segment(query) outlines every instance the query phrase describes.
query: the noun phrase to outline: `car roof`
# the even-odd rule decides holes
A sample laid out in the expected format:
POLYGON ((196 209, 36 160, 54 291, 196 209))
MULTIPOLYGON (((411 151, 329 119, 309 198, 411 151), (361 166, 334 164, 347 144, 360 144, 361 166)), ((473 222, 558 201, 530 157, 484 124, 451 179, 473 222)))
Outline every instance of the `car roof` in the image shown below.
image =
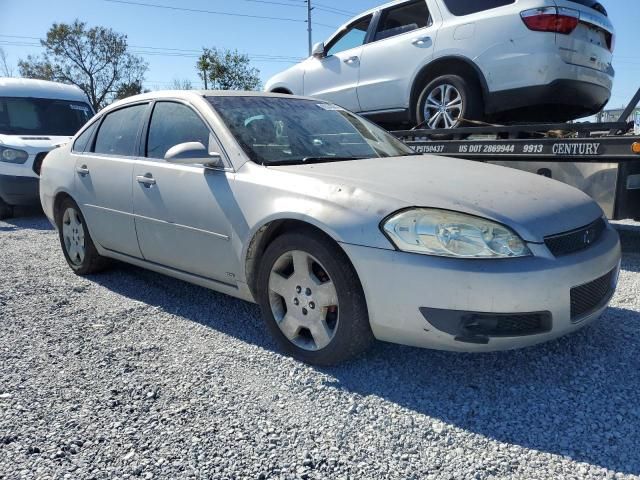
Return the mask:
POLYGON ((211 97, 251 97, 274 98, 284 98, 293 99, 312 100, 318 103, 327 103, 323 100, 301 96, 285 94, 254 91, 206 90, 164 90, 149 92, 133 96, 127 98, 113 103, 101 111, 103 112, 112 110, 121 106, 142 101, 165 99, 192 100, 196 98, 211 97))
POLYGON ((61 83, 42 80, 17 78, 0 77, 0 97, 42 98, 47 98, 61 100, 87 102, 88 100, 84 92, 76 86, 61 83))

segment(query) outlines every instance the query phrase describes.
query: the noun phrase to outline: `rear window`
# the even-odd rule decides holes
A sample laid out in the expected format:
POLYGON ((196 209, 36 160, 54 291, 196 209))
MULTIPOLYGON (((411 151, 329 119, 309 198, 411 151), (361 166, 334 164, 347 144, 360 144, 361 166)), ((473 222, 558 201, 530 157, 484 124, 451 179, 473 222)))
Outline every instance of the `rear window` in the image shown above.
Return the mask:
POLYGON ((429 22, 429 14, 425 0, 419 0, 419 1, 391 8, 383 11, 374 40, 376 41, 389 38, 418 29, 426 27, 429 22))
POLYGON ((106 115, 101 125, 96 138, 94 150, 95 153, 125 156, 133 156, 136 150, 136 141, 143 117, 147 108, 147 104, 141 104, 120 109, 106 115))
POLYGON ((606 16, 607 16, 607 12, 605 8, 604 8, 602 4, 595 0, 567 0, 571 2, 580 4, 591 8, 601 13, 606 16))
POLYGON ((508 5, 515 3, 515 0, 444 0, 448 9, 453 15, 462 16, 480 12, 508 5))

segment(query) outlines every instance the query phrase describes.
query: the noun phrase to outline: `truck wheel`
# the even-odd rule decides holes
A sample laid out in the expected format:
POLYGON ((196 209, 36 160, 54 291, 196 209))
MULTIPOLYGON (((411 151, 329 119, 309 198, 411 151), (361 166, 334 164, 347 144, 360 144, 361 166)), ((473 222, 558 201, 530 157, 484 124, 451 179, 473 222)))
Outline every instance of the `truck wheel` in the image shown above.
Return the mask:
POLYGON ((79 208, 75 202, 68 197, 62 203, 59 209, 56 221, 61 245, 66 261, 75 273, 81 276, 87 275, 101 271, 107 266, 108 262, 106 258, 99 255, 91 238, 83 216, 79 208))
POLYGON ((5 202, 0 197, 0 220, 9 218, 13 217, 14 213, 14 207, 10 205, 5 202))
POLYGON ((363 352, 370 346, 373 340, 364 293, 357 275, 343 251, 330 240, 313 232, 288 232, 270 243, 262 259, 257 283, 259 303, 268 329, 284 352, 307 363, 319 365, 333 365, 354 357, 363 352))
POLYGON ((421 128, 436 129, 453 129, 464 125, 464 120, 482 120, 483 104, 482 95, 480 89, 475 82, 467 80, 457 75, 445 75, 436 78, 425 87, 419 97, 416 110, 417 125, 423 124, 421 128))

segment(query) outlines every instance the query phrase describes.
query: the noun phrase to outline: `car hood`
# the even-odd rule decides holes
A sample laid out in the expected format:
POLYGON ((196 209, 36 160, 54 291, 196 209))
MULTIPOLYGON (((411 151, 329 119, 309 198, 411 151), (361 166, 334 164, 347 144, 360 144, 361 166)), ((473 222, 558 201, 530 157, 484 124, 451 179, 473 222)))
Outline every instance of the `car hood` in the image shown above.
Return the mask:
POLYGON ((579 190, 551 179, 509 168, 476 162, 445 157, 425 155, 417 156, 382 158, 303 165, 279 166, 272 168, 299 175, 321 179, 325 182, 364 190, 382 200, 380 207, 388 205, 387 215, 406 207, 427 207, 451 210, 487 218, 511 227, 526 241, 540 243, 548 236, 573 230, 589 224, 604 214, 596 202, 579 190))
POLYGON ((33 153, 50 150, 58 145, 67 143, 74 137, 66 136, 34 135, 4 135, 0 134, 0 145, 5 145, 9 147, 23 149, 29 153, 33 153))

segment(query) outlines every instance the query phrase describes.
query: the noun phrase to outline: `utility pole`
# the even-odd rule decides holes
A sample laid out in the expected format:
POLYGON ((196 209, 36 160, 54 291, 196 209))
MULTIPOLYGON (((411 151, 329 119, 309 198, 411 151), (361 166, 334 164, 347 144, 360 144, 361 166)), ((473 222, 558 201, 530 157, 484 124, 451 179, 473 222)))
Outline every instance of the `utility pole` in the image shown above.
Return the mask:
POLYGON ((312 11, 313 9, 311 5, 311 0, 306 0, 307 6, 307 19, 308 29, 307 27, 308 35, 308 44, 309 56, 311 56, 312 52, 313 45, 312 34, 312 11))

